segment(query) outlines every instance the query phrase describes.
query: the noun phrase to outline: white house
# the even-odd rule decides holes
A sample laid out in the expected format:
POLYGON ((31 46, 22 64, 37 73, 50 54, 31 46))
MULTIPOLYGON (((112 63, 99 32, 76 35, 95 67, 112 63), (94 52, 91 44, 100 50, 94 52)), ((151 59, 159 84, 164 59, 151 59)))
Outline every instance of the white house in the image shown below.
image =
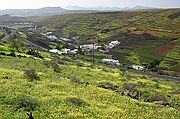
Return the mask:
POLYGON ((47 32, 46 35, 51 35, 53 33, 51 32, 47 32))
POLYGON ((69 49, 62 49, 62 52, 65 54, 73 55, 77 54, 78 50, 78 49, 71 50, 69 49))
POLYGON ((62 49, 62 52, 65 54, 69 54, 67 53, 71 51, 71 50, 66 48, 64 49, 62 49))
POLYGON ((51 35, 46 37, 49 39, 54 40, 58 40, 58 38, 56 37, 57 36, 51 35))
POLYGON ((71 39, 65 38, 59 38, 62 40, 66 42, 71 42, 71 39))
POLYGON ((121 44, 120 43, 119 41, 112 41, 107 45, 105 46, 110 49, 111 49, 121 44))
POLYGON ((97 46, 94 44, 95 45, 91 44, 86 44, 88 45, 82 45, 79 47, 83 50, 88 50, 86 51, 95 50, 97 49, 97 46))
POLYGON ((131 65, 131 69, 132 68, 136 70, 144 70, 144 67, 142 66, 135 65, 131 65))
POLYGON ((102 63, 109 64, 115 66, 120 66, 121 65, 118 60, 110 59, 102 59, 102 63))
POLYGON ((59 50, 55 49, 51 49, 50 51, 49 49, 49 52, 58 54, 62 54, 59 50))

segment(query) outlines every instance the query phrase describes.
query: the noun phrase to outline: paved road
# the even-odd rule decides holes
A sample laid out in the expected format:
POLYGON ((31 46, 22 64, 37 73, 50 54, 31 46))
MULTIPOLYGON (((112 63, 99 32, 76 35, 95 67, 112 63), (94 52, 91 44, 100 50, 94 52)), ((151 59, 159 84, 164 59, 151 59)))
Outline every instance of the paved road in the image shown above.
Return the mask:
POLYGON ((17 32, 18 31, 13 30, 13 32, 12 33, 17 36, 24 42, 32 46, 38 50, 42 51, 46 51, 47 53, 48 50, 38 45, 37 45, 30 41, 26 39, 21 37, 17 32))
POLYGON ((144 75, 155 78, 161 78, 167 80, 180 82, 180 78, 178 77, 173 77, 164 75, 160 75, 156 73, 151 73, 140 71, 135 70, 131 69, 128 69, 122 68, 121 71, 124 72, 126 71, 139 74, 144 75))

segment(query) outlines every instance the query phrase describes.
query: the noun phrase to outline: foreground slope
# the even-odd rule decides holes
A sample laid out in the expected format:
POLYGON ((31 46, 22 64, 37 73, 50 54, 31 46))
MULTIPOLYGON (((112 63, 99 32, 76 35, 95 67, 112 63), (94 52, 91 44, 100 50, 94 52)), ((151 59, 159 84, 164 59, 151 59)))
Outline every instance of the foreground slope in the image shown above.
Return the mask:
POLYGON ((167 81, 161 79, 151 78, 131 73, 121 73, 118 69, 100 65, 95 66, 90 63, 81 61, 77 59, 73 60, 67 57, 55 57, 45 53, 40 53, 46 58, 44 60, 26 55, 26 58, 22 58, 6 56, 1 56, 0 61, 0 118, 3 119, 8 118, 19 119, 23 119, 27 118, 26 112, 32 111, 34 117, 38 119, 81 118, 112 118, 116 119, 123 118, 136 119, 159 118, 165 118, 178 119, 180 115, 179 106, 180 105, 179 100, 180 99, 179 92, 179 82, 167 81), (136 99, 126 96, 121 95, 123 90, 131 90, 131 89, 142 92, 142 95, 136 99), (161 103, 161 97, 167 101, 169 106, 164 106, 160 104, 155 104, 143 101, 151 99, 154 95, 159 95, 160 101, 161 103), (26 71, 30 69, 35 69, 38 77, 34 79, 28 75, 26 71), (58 66, 59 66, 58 70, 50 63, 59 63, 58 66), (116 90, 112 89, 116 86, 116 90))

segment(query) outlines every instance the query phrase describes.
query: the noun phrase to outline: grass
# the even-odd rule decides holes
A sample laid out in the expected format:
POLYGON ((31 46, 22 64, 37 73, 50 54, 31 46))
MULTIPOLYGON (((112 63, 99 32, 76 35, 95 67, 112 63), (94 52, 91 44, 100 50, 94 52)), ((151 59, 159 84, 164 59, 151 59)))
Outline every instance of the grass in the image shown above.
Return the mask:
MULTIPOLYGON (((129 97, 122 96, 114 91, 103 89, 96 86, 101 82, 110 82, 122 88, 125 83, 136 83, 140 81, 146 83, 146 87, 137 87, 137 90, 144 92, 160 93, 164 95, 169 95, 171 96, 168 100, 173 102, 172 105, 178 104, 179 94, 171 94, 175 87, 180 87, 179 83, 171 81, 167 81, 159 79, 149 78, 145 79, 143 76, 130 73, 121 73, 118 69, 100 65, 97 65, 93 68, 90 67, 91 63, 80 61, 84 64, 81 66, 79 66, 75 63, 78 61, 68 62, 65 64, 59 64, 60 69, 61 67, 60 73, 54 73, 53 68, 45 65, 43 60, 39 59, 29 58, 22 58, 2 57, 0 60, 0 89, 1 87, 0 94, 1 95, 0 102, 0 118, 4 119, 5 118, 22 119, 27 118, 26 113, 26 107, 17 107, 17 104, 21 103, 14 100, 16 102, 7 103, 10 99, 15 99, 20 96, 24 96, 29 98, 28 100, 36 101, 37 104, 34 109, 33 112, 34 117, 39 119, 44 118, 56 119, 61 118, 129 118, 172 118, 177 119, 180 115, 179 111, 174 108, 170 107, 166 107, 162 106, 135 100, 129 97), (41 80, 38 81, 29 81, 23 72, 28 69, 36 69, 37 74, 41 80), (76 104, 77 101, 73 102, 69 101, 71 99, 80 99, 80 103, 76 104), (153 88, 158 80, 160 86, 158 89, 153 88), (78 82, 72 82, 73 77, 77 77, 78 82), (88 82, 90 85, 81 84, 80 82, 88 82)), ((44 55, 48 56, 45 52, 44 55)), ((50 55, 49 58, 53 58, 50 55)), ((36 104, 34 103, 28 103, 31 104, 36 104)))
POLYGON ((168 52, 161 63, 160 64, 160 65, 158 66, 163 67, 169 70, 176 70, 180 71, 180 61, 179 63, 180 59, 180 53, 179 55, 180 49, 180 45, 176 45, 173 49, 168 52), (167 64, 168 61, 173 61, 178 62, 176 64, 172 65, 171 66, 168 62, 167 64))

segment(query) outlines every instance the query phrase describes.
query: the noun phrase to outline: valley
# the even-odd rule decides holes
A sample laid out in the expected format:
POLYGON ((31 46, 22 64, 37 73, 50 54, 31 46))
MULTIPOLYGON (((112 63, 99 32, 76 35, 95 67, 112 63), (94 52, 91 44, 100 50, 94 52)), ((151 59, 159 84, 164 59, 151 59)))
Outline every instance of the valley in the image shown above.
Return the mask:
POLYGON ((120 119, 118 118, 126 119, 167 118, 178 119, 180 115, 180 57, 180 8, 172 9, 154 9, 131 11, 97 11, 99 12, 92 11, 58 14, 50 11, 51 15, 37 11, 34 16, 18 16, 4 15, 0 16, 0 97, 0 119, 26 119, 28 114, 32 114, 34 118, 41 119, 94 118, 102 119, 107 118, 120 119))

